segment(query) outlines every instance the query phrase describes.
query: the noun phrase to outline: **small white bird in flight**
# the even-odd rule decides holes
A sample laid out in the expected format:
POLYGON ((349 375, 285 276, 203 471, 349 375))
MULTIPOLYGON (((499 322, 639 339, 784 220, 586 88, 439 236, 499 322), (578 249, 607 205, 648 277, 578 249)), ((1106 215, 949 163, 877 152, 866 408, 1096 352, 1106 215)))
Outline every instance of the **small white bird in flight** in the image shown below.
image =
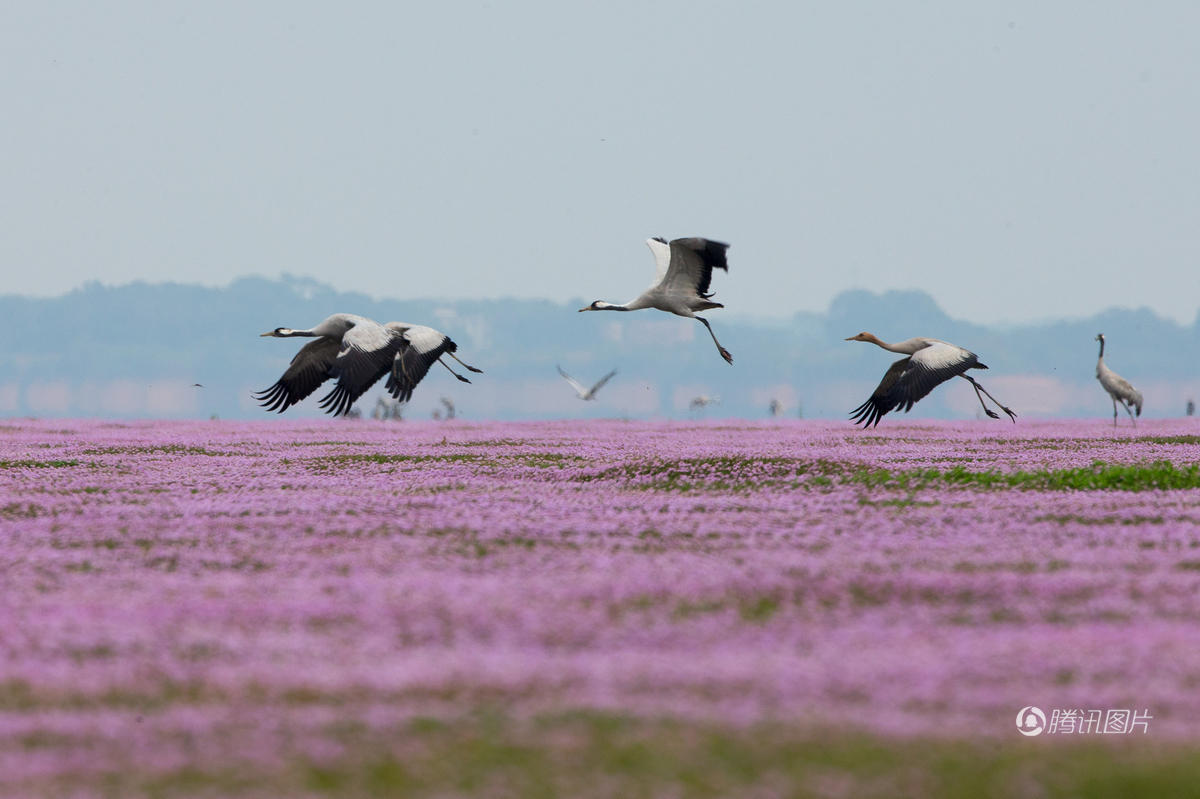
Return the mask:
MULTIPOLYGON (((293 358, 289 367, 276 384, 253 395, 267 410, 281 413, 309 396, 327 379, 336 378, 337 382, 333 390, 320 401, 320 407, 334 415, 345 415, 357 399, 384 375, 390 374, 388 386, 393 396, 411 397, 412 390, 425 374, 432 362, 444 354, 452 355, 457 346, 447 337, 429 328, 393 322, 384 326, 373 320, 352 314, 334 314, 308 330, 278 328, 260 335, 266 337, 308 337, 316 339, 306 344, 293 358)), ((442 362, 460 381, 469 381, 442 362)), ((463 363, 471 371, 481 371, 463 363)))
POLYGON ((870 398, 850 414, 856 424, 865 422, 864 429, 877 425, 882 416, 897 408, 907 412, 938 385, 956 376, 962 377, 971 383, 986 415, 992 418, 999 418, 998 414, 987 407, 982 395, 986 395, 1015 422, 1016 414, 998 401, 973 378, 964 373, 970 369, 987 369, 972 352, 944 341, 928 338, 912 338, 893 344, 885 343, 869 332, 862 332, 845 340, 869 342, 889 351, 908 355, 893 363, 870 398))
POLYGON ((1143 404, 1143 395, 1125 379, 1114 372, 1105 364, 1104 359, 1105 336, 1101 333, 1096 336, 1096 340, 1100 342, 1100 350, 1097 364, 1096 377, 1102 386, 1111 397, 1113 404, 1113 425, 1117 425, 1118 413, 1117 409, 1118 401, 1129 414, 1132 423, 1136 428, 1136 422, 1132 408, 1136 408, 1136 415, 1140 416, 1143 404))
POLYGON ((617 373, 616 370, 611 371, 589 388, 580 383, 562 370, 561 366, 556 366, 558 372, 572 387, 575 391, 579 399, 586 401, 594 400, 597 392, 602 387, 617 373))
POLYGON ((726 251, 730 245, 698 237, 676 239, 669 242, 656 236, 646 241, 656 260, 657 271, 654 283, 637 298, 623 305, 619 305, 597 300, 579 311, 630 311, 651 308, 698 320, 706 327, 722 358, 732 365, 732 355, 718 342, 706 318, 697 316, 695 312, 724 307, 721 303, 711 302, 709 288, 714 267, 728 271, 726 251))

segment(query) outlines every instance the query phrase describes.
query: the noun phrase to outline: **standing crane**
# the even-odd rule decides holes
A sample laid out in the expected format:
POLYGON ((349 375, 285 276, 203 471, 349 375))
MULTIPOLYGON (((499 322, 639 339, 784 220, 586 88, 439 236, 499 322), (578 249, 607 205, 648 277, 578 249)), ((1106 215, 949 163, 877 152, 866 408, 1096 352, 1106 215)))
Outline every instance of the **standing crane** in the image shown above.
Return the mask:
POLYGON ((696 312, 725 307, 720 303, 710 301, 712 293, 708 291, 714 267, 728 272, 726 251, 730 245, 698 237, 675 239, 669 242, 656 236, 646 241, 656 260, 657 271, 654 283, 635 299, 623 305, 597 300, 579 311, 630 311, 651 308, 698 320, 706 327, 722 358, 732 365, 732 355, 720 344, 706 319, 696 315, 696 312))
POLYGON ((1101 333, 1095 337, 1100 344, 1100 348, 1096 372, 1097 379, 1113 401, 1113 423, 1116 427, 1118 415, 1117 406, 1119 402, 1129 415, 1134 427, 1137 427, 1132 408, 1136 408, 1136 415, 1140 416, 1143 404, 1143 395, 1137 390, 1125 379, 1114 372, 1105 364, 1104 359, 1105 336, 1101 333))
POLYGON ((870 398, 850 414, 855 423, 864 423, 864 429, 877 425, 882 416, 897 408, 907 413, 914 404, 927 395, 938 385, 956 376, 963 378, 971 383, 986 415, 992 418, 999 418, 998 414, 988 408, 983 399, 984 394, 1015 422, 1016 414, 997 400, 973 378, 965 373, 970 369, 988 369, 972 352, 947 342, 930 338, 912 338, 893 344, 882 341, 869 332, 863 332, 844 340, 869 342, 891 352, 902 353, 908 356, 892 363, 870 398))

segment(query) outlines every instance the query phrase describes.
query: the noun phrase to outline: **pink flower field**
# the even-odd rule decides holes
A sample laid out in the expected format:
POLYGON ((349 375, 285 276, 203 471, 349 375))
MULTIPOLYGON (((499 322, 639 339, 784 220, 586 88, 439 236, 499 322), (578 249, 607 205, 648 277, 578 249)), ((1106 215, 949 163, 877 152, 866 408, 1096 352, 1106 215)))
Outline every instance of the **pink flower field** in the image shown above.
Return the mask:
POLYGON ((1143 790, 1171 796, 1200 778, 1200 427, 1180 419, 1113 428, 1107 421, 903 423, 890 418, 870 433, 836 422, 718 423, 97 422, 8 420, 0 428, 0 643, 0 794, 16 796, 883 796, 906 795, 1120 796, 1143 790), (1021 736, 1014 719, 1025 706, 1053 709, 1130 709, 1150 716, 1144 733, 1021 736))

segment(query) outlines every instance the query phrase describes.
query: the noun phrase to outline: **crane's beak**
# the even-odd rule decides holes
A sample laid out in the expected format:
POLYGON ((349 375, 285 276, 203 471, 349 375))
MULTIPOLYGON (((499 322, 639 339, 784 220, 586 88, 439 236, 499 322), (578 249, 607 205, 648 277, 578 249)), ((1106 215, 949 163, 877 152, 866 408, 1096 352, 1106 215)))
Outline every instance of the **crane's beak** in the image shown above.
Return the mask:
POLYGON ((589 310, 590 310, 590 305, 589 307, 585 307, 577 310, 579 311, 577 312, 583 312, 589 310))
POLYGON ((260 337, 273 337, 274 335, 274 330, 260 334, 260 337))
POLYGON ((848 337, 843 340, 849 341, 856 340, 856 337, 855 337, 851 336, 853 337, 848 337))

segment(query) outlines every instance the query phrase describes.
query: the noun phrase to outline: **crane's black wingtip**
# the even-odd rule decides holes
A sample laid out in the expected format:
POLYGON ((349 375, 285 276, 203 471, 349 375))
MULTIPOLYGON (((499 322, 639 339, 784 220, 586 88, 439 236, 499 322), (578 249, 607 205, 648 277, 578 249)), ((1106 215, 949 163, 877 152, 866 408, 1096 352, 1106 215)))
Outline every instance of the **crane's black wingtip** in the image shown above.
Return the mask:
POLYGON ((882 409, 876 404, 873 398, 868 400, 849 413, 855 425, 863 424, 862 430, 867 430, 877 426, 880 421, 887 411, 882 409))

